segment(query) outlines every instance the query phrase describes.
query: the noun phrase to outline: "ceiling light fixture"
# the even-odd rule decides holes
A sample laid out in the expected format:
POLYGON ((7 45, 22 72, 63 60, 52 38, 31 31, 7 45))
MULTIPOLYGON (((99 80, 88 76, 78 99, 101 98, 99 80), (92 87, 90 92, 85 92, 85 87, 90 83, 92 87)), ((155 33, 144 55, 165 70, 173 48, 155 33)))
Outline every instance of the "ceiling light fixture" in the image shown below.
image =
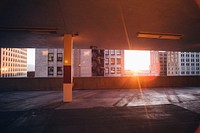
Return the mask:
POLYGON ((164 39, 175 40, 179 40, 183 38, 183 34, 178 34, 164 33, 157 33, 143 32, 138 32, 137 35, 138 38, 143 38, 158 39, 164 39))
POLYGON ((0 27, 0 31, 21 31, 34 33, 49 34, 56 34, 57 32, 57 28, 51 27, 11 27, 7 26, 9 27, 5 26, 7 27, 0 27))

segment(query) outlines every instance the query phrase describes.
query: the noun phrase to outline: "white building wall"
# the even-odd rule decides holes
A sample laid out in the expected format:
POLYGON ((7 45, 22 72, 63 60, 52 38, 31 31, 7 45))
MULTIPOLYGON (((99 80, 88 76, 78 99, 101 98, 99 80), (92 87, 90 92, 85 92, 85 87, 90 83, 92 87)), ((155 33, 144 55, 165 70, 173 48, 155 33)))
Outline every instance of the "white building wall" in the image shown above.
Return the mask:
POLYGON ((81 49, 80 54, 80 77, 91 77, 92 75, 92 69, 91 71, 92 67, 91 67, 92 65, 92 58, 91 58, 92 56, 91 49, 81 49))
POLYGON ((48 49, 35 49, 35 77, 48 77, 48 49))
MULTIPOLYGON (((63 49, 36 49, 35 68, 35 77, 63 77, 63 49), (53 61, 49 61, 49 54, 53 54, 53 61), (62 54, 62 61, 58 61, 58 54, 62 54), (53 66, 53 70, 52 74, 49 74, 49 68, 53 66), (59 74, 58 72, 58 68, 61 68, 62 70, 62 74, 59 74)), ((76 77, 89 77, 92 75, 91 72, 91 50, 89 49, 74 49, 73 52, 73 67, 72 72, 75 78, 76 77)))

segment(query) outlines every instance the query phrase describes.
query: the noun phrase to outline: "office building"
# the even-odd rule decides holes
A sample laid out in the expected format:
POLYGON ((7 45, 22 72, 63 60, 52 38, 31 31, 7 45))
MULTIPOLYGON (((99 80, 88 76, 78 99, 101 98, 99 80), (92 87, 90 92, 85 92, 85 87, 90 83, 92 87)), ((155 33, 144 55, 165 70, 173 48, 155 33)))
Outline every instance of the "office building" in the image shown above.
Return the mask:
POLYGON ((150 51, 150 75, 155 76, 167 76, 167 52, 163 51, 150 51))
MULTIPOLYGON (((35 77, 63 77, 63 49, 36 49, 35 66, 35 77)), ((72 70, 74 78, 75 77, 90 77, 91 75, 91 50, 89 49, 74 49, 73 52, 73 70, 72 70)))
POLYGON ((179 63, 180 71, 180 75, 200 75, 200 52, 179 52, 179 58, 180 56, 179 60, 180 64, 179 63))
POLYGON ((167 76, 176 76, 180 75, 180 58, 179 53, 181 52, 176 52, 168 51, 167 54, 167 76))
POLYGON ((165 52, 155 51, 151 51, 151 75, 170 76, 191 76, 200 75, 200 52, 171 52, 173 51, 165 52))
POLYGON ((5 77, 3 78, 12 77, 27 77, 27 49, 23 48, 1 48, 0 51, 0 77, 5 77))
POLYGON ((124 50, 104 50, 104 76, 122 76, 124 73, 124 50))

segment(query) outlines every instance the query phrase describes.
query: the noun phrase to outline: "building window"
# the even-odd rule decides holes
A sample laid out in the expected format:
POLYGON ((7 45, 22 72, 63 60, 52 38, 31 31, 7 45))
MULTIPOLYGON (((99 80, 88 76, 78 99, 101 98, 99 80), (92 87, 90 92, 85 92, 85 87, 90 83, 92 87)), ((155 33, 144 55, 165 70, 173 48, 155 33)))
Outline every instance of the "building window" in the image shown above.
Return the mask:
POLYGON ((196 54, 196 57, 199 57, 199 54, 196 54))
POLYGON ((115 74, 115 67, 111 67, 111 74, 115 74))
POLYGON ((186 63, 186 66, 189 66, 189 63, 186 63))
POLYGON ((62 75, 63 71, 62 73, 62 67, 57 67, 57 75, 62 75))
POLYGON ((117 58, 117 65, 121 65, 121 58, 117 58))
POLYGON ((105 70, 105 74, 109 74, 109 67, 106 67, 105 70))
POLYGON ((52 53, 48 53, 48 61, 53 61, 54 59, 54 54, 52 53))
POLYGON ((194 62, 194 59, 191 59, 191 62, 194 62))
POLYGON ((199 67, 197 67, 196 70, 199 70, 199 67))
POLYGON ((191 57, 194 57, 194 54, 191 54, 191 57))
POLYGON ((190 72, 188 71, 186 71, 186 74, 190 74, 190 72))
POLYGON ((194 66, 194 63, 191 63, 191 66, 194 66))
POLYGON ((109 58, 105 58, 105 64, 108 65, 109 65, 109 58))
POLYGON ((115 65, 115 58, 111 58, 111 65, 115 65))
POLYGON ((54 75, 54 67, 48 67, 48 75, 54 75))
POLYGON ((121 55, 121 50, 116 50, 116 54, 119 55, 121 55))
POLYGON ((184 57, 184 54, 181 54, 181 57, 184 57))
POLYGON ((196 66, 199 66, 199 63, 196 63, 196 66))
POLYGON ((109 50, 105 50, 105 54, 108 55, 109 55, 109 50))
POLYGON ((195 74, 194 70, 193 72, 192 70, 191 74, 195 74))
POLYGON ((111 55, 115 55, 115 50, 110 50, 111 55))
POLYGON ((186 59, 186 62, 189 62, 189 59, 186 59))
POLYGON ((186 54, 186 57, 189 57, 189 54, 186 54))
POLYGON ((61 53, 57 53, 57 61, 63 61, 63 54, 61 53))
POLYGON ((117 67, 117 74, 121 74, 121 67, 117 67))
POLYGON ((183 71, 181 71, 181 74, 185 74, 185 72, 183 71))
POLYGON ((197 71, 196 74, 199 74, 199 71, 197 71))
POLYGON ((196 62, 199 62, 199 59, 196 59, 196 62))

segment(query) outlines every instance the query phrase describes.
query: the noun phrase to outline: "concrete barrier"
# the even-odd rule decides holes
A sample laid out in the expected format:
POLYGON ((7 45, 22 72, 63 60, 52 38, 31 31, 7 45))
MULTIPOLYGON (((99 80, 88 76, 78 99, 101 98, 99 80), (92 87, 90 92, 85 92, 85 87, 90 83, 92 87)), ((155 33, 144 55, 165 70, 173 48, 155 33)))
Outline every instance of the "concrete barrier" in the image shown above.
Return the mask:
POLYGON ((77 89, 121 89, 140 88, 152 88, 171 87, 199 87, 200 85, 200 76, 141 76, 139 77, 91 77, 86 77, 74 78, 74 88, 77 89))
MULTIPOLYGON (((142 88, 152 88, 171 87, 200 87, 200 76, 168 76, 164 77, 160 76, 161 77, 153 76, 143 76, 139 77, 75 77, 73 81, 74 85, 73 89, 119 89, 142 88)), ((0 91, 23 90, 62 90, 63 83, 63 79, 61 78, 0 78, 0 91)))

